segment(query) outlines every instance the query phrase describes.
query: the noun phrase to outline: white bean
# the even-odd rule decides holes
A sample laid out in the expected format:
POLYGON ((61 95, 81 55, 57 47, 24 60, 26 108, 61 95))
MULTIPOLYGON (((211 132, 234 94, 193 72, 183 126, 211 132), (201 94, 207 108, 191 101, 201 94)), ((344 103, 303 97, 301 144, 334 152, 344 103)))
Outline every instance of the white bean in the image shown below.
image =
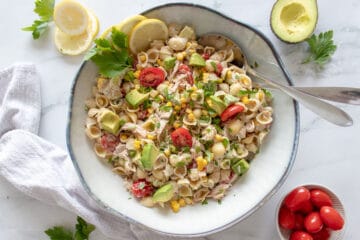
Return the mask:
POLYGON ((226 150, 222 142, 217 142, 219 143, 215 143, 212 147, 212 151, 214 155, 214 158, 217 159, 223 158, 224 155, 226 150))

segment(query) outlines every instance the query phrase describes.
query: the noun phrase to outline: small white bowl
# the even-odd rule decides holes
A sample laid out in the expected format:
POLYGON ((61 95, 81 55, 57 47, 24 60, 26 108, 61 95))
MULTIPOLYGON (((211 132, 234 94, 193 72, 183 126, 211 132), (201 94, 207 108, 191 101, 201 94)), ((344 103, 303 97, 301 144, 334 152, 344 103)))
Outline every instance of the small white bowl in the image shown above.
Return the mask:
POLYGON ((342 203, 337 195, 332 191, 328 188, 322 185, 314 184, 306 184, 308 185, 303 185, 292 188, 292 190, 287 193, 286 193, 278 205, 276 211, 276 224, 277 230, 281 240, 288 240, 292 231, 293 230, 288 230, 280 227, 279 225, 278 218, 280 208, 283 204, 283 202, 287 195, 294 189, 298 187, 304 187, 310 190, 316 189, 321 190, 328 194, 332 201, 333 205, 332 207, 338 211, 343 218, 344 220, 344 225, 342 229, 337 231, 331 230, 329 228, 330 236, 329 240, 342 240, 345 232, 346 224, 346 220, 345 211, 342 203))

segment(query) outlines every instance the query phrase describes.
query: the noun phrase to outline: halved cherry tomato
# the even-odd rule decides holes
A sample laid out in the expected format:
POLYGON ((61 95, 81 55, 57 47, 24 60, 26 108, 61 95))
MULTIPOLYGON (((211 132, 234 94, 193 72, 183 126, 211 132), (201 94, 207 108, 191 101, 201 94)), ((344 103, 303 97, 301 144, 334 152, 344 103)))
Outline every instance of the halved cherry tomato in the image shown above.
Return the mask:
POLYGON ((328 229, 324 227, 321 231, 317 232, 318 233, 311 234, 313 238, 313 240, 326 240, 330 239, 330 233, 328 229))
POLYGON ((144 179, 140 179, 138 180, 133 182, 131 190, 133 195, 138 198, 141 198, 146 197, 151 195, 154 189, 153 188, 151 184, 144 179))
POLYGON ((219 76, 220 76, 223 69, 223 67, 219 62, 218 64, 217 62, 216 67, 215 73, 219 76))
POLYGON ((194 82, 191 70, 186 64, 181 64, 180 66, 179 64, 178 72, 181 74, 186 74, 187 76, 187 80, 189 84, 193 85, 194 83, 194 82))
POLYGON ((303 203, 309 200, 310 198, 310 191, 304 187, 297 187, 288 194, 284 200, 284 204, 292 211, 295 211, 299 209, 303 203))
POLYGON ((192 147, 192 137, 190 133, 186 128, 180 127, 172 132, 171 134, 171 138, 173 143, 176 147, 186 147, 184 146, 192 147))
POLYGON ((284 205, 282 206, 281 207, 279 213, 278 221, 280 226, 285 229, 294 229, 295 225, 295 214, 291 211, 284 205))
POLYGON ((294 229, 297 230, 303 230, 304 228, 304 219, 303 215, 299 214, 295 214, 295 225, 294 229))
POLYGON ((210 57, 211 56, 207 53, 203 53, 202 56, 205 60, 208 60, 210 57))
POLYGON ((322 206, 320 210, 320 216, 322 220, 326 226, 333 230, 341 230, 344 224, 344 220, 337 210, 332 207, 328 206, 322 206))
POLYGON ((314 207, 311 201, 310 200, 306 200, 308 201, 303 202, 298 208, 296 211, 304 214, 308 214, 313 211, 314 207))
POLYGON ((140 83, 142 86, 149 87, 155 87, 157 86, 165 80, 165 72, 161 69, 157 67, 149 67, 142 69, 139 76, 140 83))
POLYGON ((301 231, 295 231, 291 234, 290 239, 291 240, 313 240, 313 237, 309 234, 307 232, 301 231))
POLYGON ((310 233, 315 233, 320 231, 323 227, 323 223, 320 216, 319 212, 312 212, 306 216, 304 220, 304 225, 306 230, 310 233))
POLYGON ((310 191, 311 197, 310 196, 311 201, 316 207, 320 208, 323 206, 332 206, 332 201, 329 195, 323 191, 321 190, 315 189, 310 191))
POLYGON ((109 133, 106 133, 101 137, 100 142, 102 147, 108 152, 113 152, 118 144, 119 143, 119 139, 114 135, 109 133))
POLYGON ((221 113, 220 119, 221 117, 221 121, 225 122, 226 121, 231 118, 236 116, 239 113, 243 112, 244 108, 244 107, 240 105, 233 104, 229 106, 221 113))

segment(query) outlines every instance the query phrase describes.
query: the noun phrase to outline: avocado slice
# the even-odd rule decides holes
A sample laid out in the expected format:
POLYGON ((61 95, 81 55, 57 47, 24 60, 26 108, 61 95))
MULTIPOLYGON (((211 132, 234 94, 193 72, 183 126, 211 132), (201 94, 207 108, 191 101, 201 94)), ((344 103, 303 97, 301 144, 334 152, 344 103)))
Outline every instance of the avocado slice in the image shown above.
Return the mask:
POLYGON ((205 60, 201 55, 197 53, 193 53, 190 58, 189 63, 190 66, 203 67, 205 67, 206 63, 205 65, 205 60))
POLYGON ((151 143, 147 143, 143 148, 141 155, 140 161, 142 165, 145 170, 152 170, 153 164, 158 156, 159 155, 159 151, 155 146, 155 145, 151 143))
POLYGON ((216 113, 220 115, 226 108, 226 106, 224 102, 219 98, 215 96, 210 96, 208 100, 208 104, 210 108, 212 108, 216 113))
POLYGON ((231 167, 234 172, 240 176, 241 175, 242 175, 247 172, 250 167, 249 163, 244 159, 242 159, 234 163, 231 167))
POLYGON ((100 114, 98 119, 99 121, 100 127, 106 131, 116 135, 121 126, 122 121, 118 115, 112 111, 107 109, 104 109, 100 114))
POLYGON ((174 57, 166 57, 164 60, 164 66, 166 70, 170 70, 171 69, 175 66, 176 58, 174 57))
POLYGON ((317 23, 318 15, 317 0, 278 0, 273 6, 271 13, 271 18, 270 20, 271 28, 275 35, 281 40, 290 43, 295 43, 303 41, 309 37, 314 31, 317 23))
POLYGON ((174 188, 173 184, 169 183, 165 185, 164 185, 155 192, 152 197, 153 202, 166 202, 170 200, 173 197, 174 193, 174 188))
POLYGON ((131 106, 136 108, 137 107, 141 104, 149 97, 149 93, 144 94, 139 92, 137 89, 134 89, 132 90, 126 94, 125 98, 126 100, 131 106))

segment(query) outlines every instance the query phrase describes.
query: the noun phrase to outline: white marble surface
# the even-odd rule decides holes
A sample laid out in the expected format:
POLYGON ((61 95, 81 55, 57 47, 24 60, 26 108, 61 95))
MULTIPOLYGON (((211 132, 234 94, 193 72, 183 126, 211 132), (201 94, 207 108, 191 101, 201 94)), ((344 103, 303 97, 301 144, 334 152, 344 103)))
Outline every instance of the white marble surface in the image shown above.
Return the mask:
MULTIPOLYGON (((335 191, 343 201, 347 215, 345 239, 360 239, 360 234, 357 228, 360 221, 360 173, 360 154, 359 150, 360 136, 360 106, 336 104, 348 112, 354 118, 354 125, 345 129, 328 123, 301 107, 301 132, 297 158, 289 177, 279 191, 260 209, 246 220, 231 229, 208 237, 208 239, 278 239, 275 226, 275 209, 279 200, 284 194, 295 186, 306 183, 319 183, 327 186, 335 191)), ((272 34, 269 24, 269 15, 273 1, 249 0, 208 1, 203 0, 195 2, 215 9, 227 15, 256 27, 272 40, 297 85, 302 86, 347 86, 360 87, 360 2, 356 0, 346 0, 341 2, 333 0, 319 0, 319 19, 316 32, 332 29, 338 49, 330 62, 322 70, 312 65, 304 65, 300 64, 306 55, 306 44, 289 45, 281 42, 272 34)), ((42 93, 42 114, 40 136, 66 149, 65 138, 68 99, 72 81, 82 61, 82 57, 71 57, 63 56, 56 51, 53 42, 53 31, 48 32, 46 36, 36 41, 32 40, 30 33, 20 31, 21 27, 29 25, 36 17, 32 11, 34 5, 32 0, 2 0, 0 4, 2 11, 0 15, 0 68, 6 67, 15 62, 35 62, 41 75, 42 93)), ((77 216, 56 206, 50 206, 29 198, 12 187, 0 175, 0 240, 17 240, 48 239, 42 231, 54 225, 64 225, 72 228, 77 216)), ((136 14, 153 6, 168 2, 160 0, 154 1, 139 1, 84 0, 85 5, 94 10, 99 18, 102 30, 126 17, 136 14)), ((98 231, 92 234, 91 239, 107 239, 98 231)))

